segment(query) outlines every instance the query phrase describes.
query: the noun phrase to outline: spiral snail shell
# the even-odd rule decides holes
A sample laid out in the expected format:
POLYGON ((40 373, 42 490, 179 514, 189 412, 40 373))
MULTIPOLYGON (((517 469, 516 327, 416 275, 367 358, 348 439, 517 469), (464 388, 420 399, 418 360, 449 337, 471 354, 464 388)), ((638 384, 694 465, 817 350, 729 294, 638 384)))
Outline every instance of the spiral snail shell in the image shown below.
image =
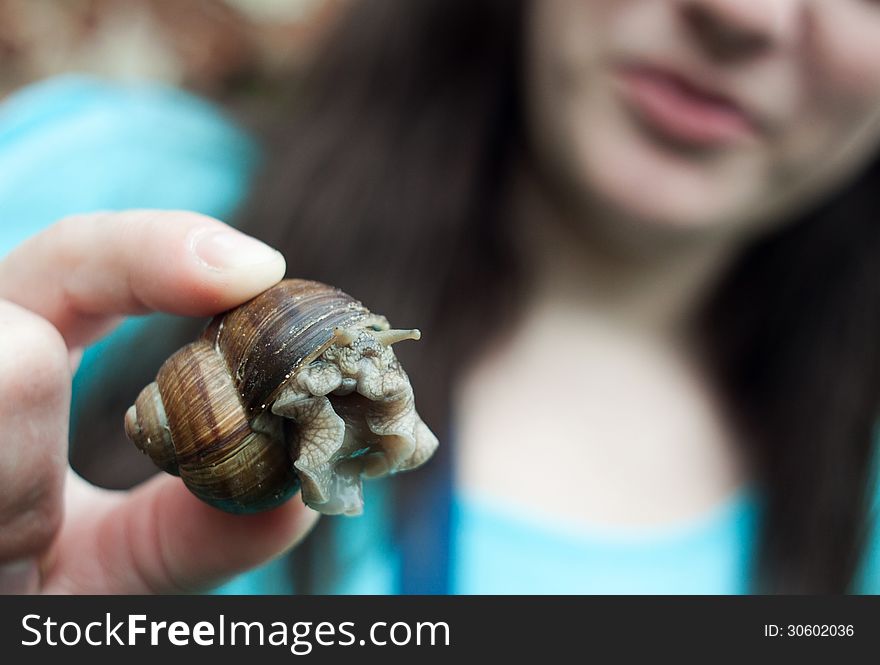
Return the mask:
POLYGON ((245 304, 215 317, 197 340, 180 349, 163 363, 154 382, 145 387, 124 417, 126 436, 162 470, 180 476, 189 490, 205 502, 231 513, 249 513, 267 510, 283 503, 301 488, 304 503, 325 514, 359 514, 363 507, 361 477, 375 477, 417 467, 431 457, 439 442, 416 413, 412 388, 390 345, 397 341, 420 338, 419 330, 391 330, 388 322, 339 289, 314 281, 284 280, 245 304))

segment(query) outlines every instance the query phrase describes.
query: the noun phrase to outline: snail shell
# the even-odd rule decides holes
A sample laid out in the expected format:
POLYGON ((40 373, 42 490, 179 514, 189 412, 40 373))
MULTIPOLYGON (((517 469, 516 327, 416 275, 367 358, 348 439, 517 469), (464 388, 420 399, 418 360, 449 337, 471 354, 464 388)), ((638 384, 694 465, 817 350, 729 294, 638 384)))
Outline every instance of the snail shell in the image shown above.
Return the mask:
POLYGON ((342 291, 322 283, 303 280, 284 280, 247 303, 214 318, 200 337, 168 358, 125 416, 125 434, 164 471, 180 476, 190 491, 209 504, 233 513, 253 513, 280 505, 301 488, 304 503, 325 514, 360 514, 363 504, 361 476, 374 477, 418 467, 434 453, 438 441, 416 413, 411 385, 391 347, 394 342, 421 337, 418 330, 391 330, 388 321, 342 291))

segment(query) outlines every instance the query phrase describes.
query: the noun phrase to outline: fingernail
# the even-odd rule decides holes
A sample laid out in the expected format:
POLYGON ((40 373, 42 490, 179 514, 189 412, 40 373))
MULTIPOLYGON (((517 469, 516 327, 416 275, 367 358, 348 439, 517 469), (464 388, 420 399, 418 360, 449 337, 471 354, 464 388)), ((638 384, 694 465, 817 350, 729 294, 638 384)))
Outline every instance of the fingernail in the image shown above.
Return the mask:
POLYGON ((284 260, 280 252, 251 237, 233 230, 200 230, 195 233, 191 245, 194 253, 205 265, 213 269, 224 270, 246 268, 271 264, 283 264, 284 260))
POLYGON ((0 595, 19 595, 36 593, 39 589, 39 569, 36 559, 26 559, 2 564, 0 564, 0 595))

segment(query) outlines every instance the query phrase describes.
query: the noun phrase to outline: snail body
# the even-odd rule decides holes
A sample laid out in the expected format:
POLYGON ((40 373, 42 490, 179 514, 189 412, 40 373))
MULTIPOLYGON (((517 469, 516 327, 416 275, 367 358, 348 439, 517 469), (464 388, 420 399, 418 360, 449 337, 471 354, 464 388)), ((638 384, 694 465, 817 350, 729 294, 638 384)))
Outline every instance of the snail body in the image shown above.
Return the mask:
POLYGON ((199 338, 171 355, 125 415, 125 434, 164 471, 180 476, 191 492, 208 503, 233 514, 257 512, 278 506, 301 489, 304 503, 326 514, 359 514, 363 507, 361 476, 376 477, 418 467, 434 453, 438 441, 417 414, 409 380, 390 346, 398 341, 420 338, 418 330, 391 330, 387 320, 337 288, 308 280, 284 280, 247 303, 214 318, 199 338))

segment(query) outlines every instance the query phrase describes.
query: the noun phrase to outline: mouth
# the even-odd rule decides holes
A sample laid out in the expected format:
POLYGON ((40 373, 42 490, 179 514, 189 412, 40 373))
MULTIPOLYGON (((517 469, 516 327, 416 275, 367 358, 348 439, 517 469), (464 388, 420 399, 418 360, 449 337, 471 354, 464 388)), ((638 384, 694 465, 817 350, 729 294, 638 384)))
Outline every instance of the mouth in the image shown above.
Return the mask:
POLYGON ((615 72, 615 81, 624 101, 640 120, 668 139, 694 147, 713 148, 729 146, 755 139, 760 134, 760 126, 755 117, 733 98, 670 70, 647 66, 633 65, 618 68, 615 72))

